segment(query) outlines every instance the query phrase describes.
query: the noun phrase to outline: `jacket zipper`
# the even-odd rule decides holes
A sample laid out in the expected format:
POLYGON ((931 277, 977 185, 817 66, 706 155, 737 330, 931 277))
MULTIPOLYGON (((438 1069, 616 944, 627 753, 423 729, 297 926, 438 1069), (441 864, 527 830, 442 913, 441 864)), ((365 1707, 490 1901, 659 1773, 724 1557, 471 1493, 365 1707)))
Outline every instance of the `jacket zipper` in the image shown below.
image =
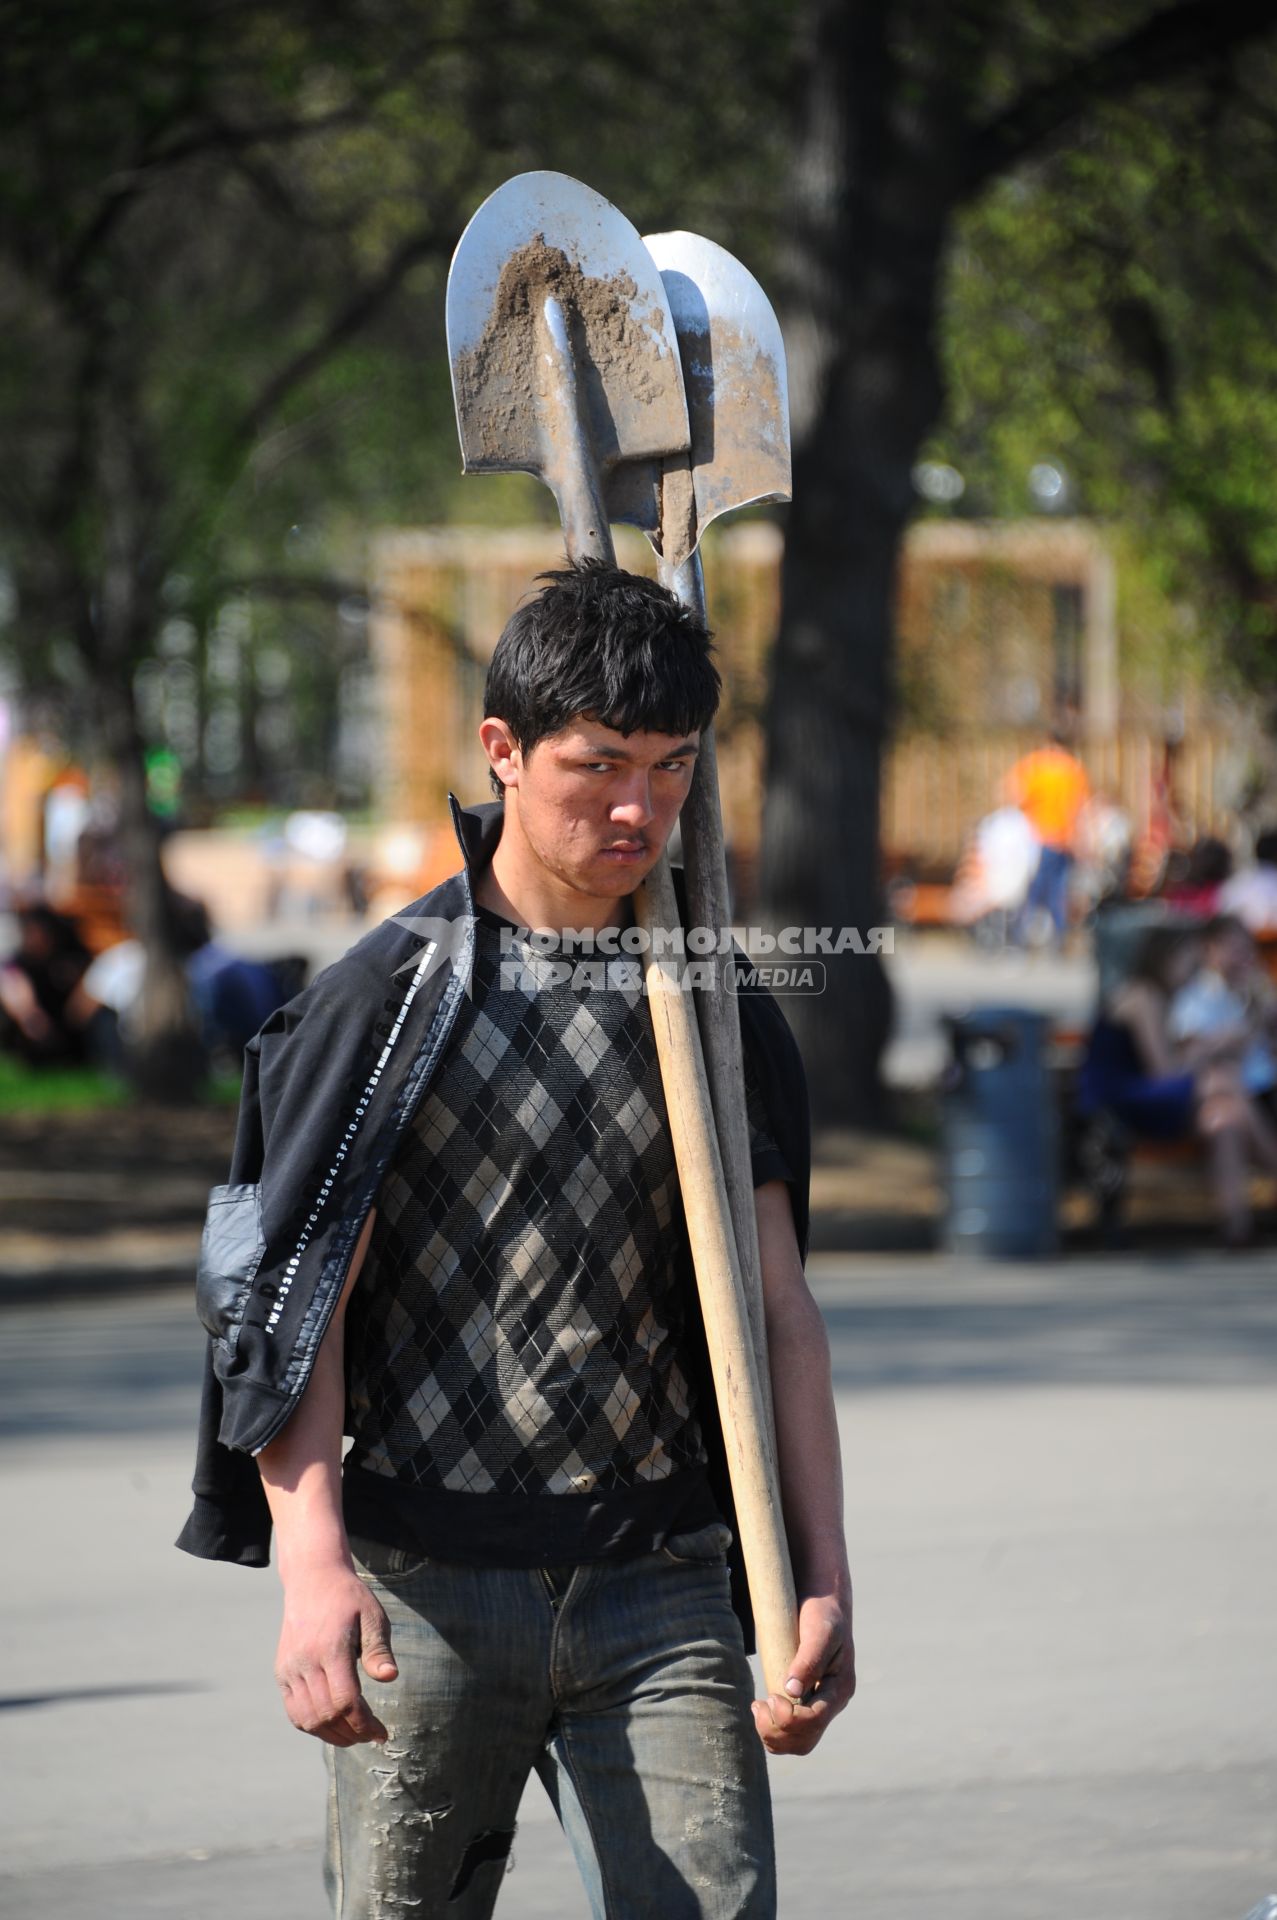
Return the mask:
MULTIPOLYGON (((265 1329, 271 1333, 279 1318, 279 1311, 334 1181, 335 1176, 357 1135, 371 1096, 383 1072, 437 944, 431 940, 423 951, 402 1005, 373 1072, 355 1109, 356 1116, 347 1129, 285 1275, 285 1282, 265 1329)), ((303 1364, 297 1385, 252 1451, 254 1457, 270 1444, 291 1417, 308 1380, 313 1362, 332 1318, 349 1265, 348 1259, 340 1283, 332 1288, 326 1306, 322 1309, 308 1360, 303 1364)), ((421 1083, 395 1130, 390 1149, 412 1119, 433 1075, 429 1062, 421 1083)), ((359 1210, 350 1244, 352 1254, 376 1195, 375 1183, 359 1210)), ((434 1051, 435 1063, 456 1019, 455 1005, 444 1030, 438 1037, 434 1051)))

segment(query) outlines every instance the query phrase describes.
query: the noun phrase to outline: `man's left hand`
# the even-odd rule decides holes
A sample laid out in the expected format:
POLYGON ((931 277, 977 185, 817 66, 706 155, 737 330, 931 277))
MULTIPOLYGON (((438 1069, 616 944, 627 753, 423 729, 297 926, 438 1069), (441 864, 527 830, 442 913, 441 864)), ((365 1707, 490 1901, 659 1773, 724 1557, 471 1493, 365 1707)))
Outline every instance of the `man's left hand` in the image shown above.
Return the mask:
POLYGON ((779 1755, 803 1755, 814 1749, 831 1720, 851 1700, 856 1684, 850 1601, 826 1596, 804 1599, 799 1611, 799 1644, 783 1691, 754 1702, 752 1709, 758 1733, 769 1753, 779 1755))

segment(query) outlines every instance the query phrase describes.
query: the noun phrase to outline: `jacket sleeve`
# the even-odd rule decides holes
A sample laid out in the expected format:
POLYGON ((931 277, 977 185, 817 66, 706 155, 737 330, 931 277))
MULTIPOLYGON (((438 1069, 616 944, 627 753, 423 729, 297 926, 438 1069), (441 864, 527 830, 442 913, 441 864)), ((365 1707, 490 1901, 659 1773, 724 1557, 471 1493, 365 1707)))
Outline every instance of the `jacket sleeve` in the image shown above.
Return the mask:
MULTIPOLYGON (((195 1504, 175 1544, 195 1556, 259 1568, 269 1565, 271 1520, 255 1459, 226 1447, 219 1439, 223 1407, 223 1389, 213 1367, 212 1337, 206 1343, 193 1491, 195 1504)), ((254 1039, 245 1051, 243 1087, 230 1175, 232 1185, 259 1182, 264 1154, 260 1093, 260 1042, 254 1039)))
POLYGON ((260 1568, 270 1565, 271 1518, 254 1457, 225 1447, 218 1438, 222 1411, 222 1388, 213 1369, 211 1339, 206 1347, 195 1473, 193 1479, 194 1504, 175 1544, 193 1556, 260 1568))

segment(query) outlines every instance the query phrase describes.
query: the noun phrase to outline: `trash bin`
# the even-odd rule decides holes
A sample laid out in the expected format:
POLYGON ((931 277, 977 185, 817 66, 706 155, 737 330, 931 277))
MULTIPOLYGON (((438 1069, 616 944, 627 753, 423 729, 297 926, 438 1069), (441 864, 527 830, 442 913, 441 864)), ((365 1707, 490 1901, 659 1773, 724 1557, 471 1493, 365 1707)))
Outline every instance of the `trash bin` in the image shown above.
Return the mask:
POLYGON ((1056 1098, 1046 1063, 1049 1017, 1027 1009, 988 1007, 948 1020, 952 1056, 943 1091, 943 1158, 947 1201, 942 1235, 948 1251, 990 1258, 1040 1258, 1058 1250, 1059 1127, 1056 1098))

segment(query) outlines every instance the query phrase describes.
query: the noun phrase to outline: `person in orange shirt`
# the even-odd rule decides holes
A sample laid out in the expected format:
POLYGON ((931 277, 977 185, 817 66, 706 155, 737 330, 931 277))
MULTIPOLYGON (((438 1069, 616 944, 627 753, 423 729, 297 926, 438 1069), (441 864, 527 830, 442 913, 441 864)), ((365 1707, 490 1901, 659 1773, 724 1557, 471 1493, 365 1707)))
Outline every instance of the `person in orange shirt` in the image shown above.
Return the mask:
POLYGON ((1011 769, 1006 779, 1006 797, 1026 815, 1040 846, 1039 861, 1018 923, 1017 936, 1024 939, 1043 911, 1049 914, 1056 942, 1062 942, 1069 925, 1069 888, 1079 817, 1091 794, 1085 768, 1067 748, 1060 732, 1052 732, 1050 742, 1022 757, 1011 769))

